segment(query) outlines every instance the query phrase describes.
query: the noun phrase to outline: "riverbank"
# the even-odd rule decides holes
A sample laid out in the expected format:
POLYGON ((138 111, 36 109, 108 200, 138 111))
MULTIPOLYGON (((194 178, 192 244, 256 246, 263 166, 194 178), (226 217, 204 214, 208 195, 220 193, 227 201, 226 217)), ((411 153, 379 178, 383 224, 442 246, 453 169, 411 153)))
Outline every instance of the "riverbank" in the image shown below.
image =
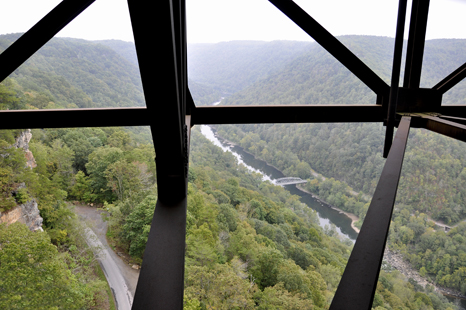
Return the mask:
MULTIPOLYGON (((355 226, 355 222, 359 221, 359 217, 352 213, 344 211, 330 204, 316 195, 316 194, 310 192, 301 187, 298 183, 296 187, 299 191, 311 195, 315 199, 324 204, 330 208, 333 209, 346 216, 351 220, 351 228, 357 233, 359 233, 359 228, 355 226)), ((264 160, 260 158, 258 158, 253 154, 249 152, 239 145, 220 136, 219 136, 217 131, 215 127, 211 126, 212 130, 217 138, 218 139, 223 141, 223 142, 231 147, 237 146, 241 148, 243 152, 244 152, 250 155, 255 159, 261 160, 261 161, 265 162, 268 166, 272 167, 278 171, 279 171, 284 175, 280 169, 264 160)), ((316 172, 311 169, 311 174, 315 175, 316 172)), ((320 176, 324 179, 326 177, 320 176)))
MULTIPOLYGON (((298 185, 293 188, 289 188, 293 193, 302 197, 310 197, 305 199, 312 200, 315 207, 324 212, 332 213, 338 218, 346 222, 345 226, 347 233, 355 234, 359 233, 359 228, 354 225, 360 219, 356 215, 342 210, 333 206, 313 193, 298 185), (349 223, 345 218, 345 217, 351 220, 349 223)), ((387 256, 384 261, 385 261, 394 268, 399 270, 407 279, 411 278, 422 286, 424 287, 430 285, 438 292, 442 294, 456 298, 465 298, 459 292, 441 287, 429 282, 429 279, 423 278, 419 275, 418 271, 413 268, 408 261, 403 260, 401 254, 391 253, 387 251, 387 256)), ((258 165, 253 167, 259 169, 264 175, 264 171, 268 174, 270 172, 263 163, 267 163, 267 167, 272 167, 278 172, 271 174, 275 178, 279 178, 282 173, 278 168, 257 157, 238 145, 219 136, 215 130, 216 141, 221 140, 223 144, 227 142, 230 147, 236 146, 240 147, 231 152, 239 152, 237 156, 241 156, 249 160, 247 163, 249 164, 255 160, 260 161, 260 169, 258 165)), ((313 176, 325 179, 325 177, 318 175, 315 171, 311 171, 313 176)), ((348 191, 348 193, 355 196, 360 194, 353 191, 348 191)), ((333 221, 325 217, 326 221, 333 223, 333 221)), ((357 235, 353 238, 356 239, 357 235)))
POLYGON ((359 233, 360 229, 354 225, 358 220, 359 222, 359 217, 352 213, 344 211, 334 206, 333 206, 313 193, 310 192, 301 187, 298 183, 295 187, 299 190, 310 195, 317 200, 329 206, 329 208, 333 209, 347 216, 347 217, 351 219, 351 226, 353 230, 357 233, 359 233))
POLYGON ((258 158, 253 154, 248 151, 243 147, 239 145, 234 142, 230 141, 223 137, 218 135, 218 134, 217 130, 215 126, 210 126, 212 130, 219 140, 221 139, 223 142, 231 147, 235 147, 236 146, 242 148, 242 151, 254 157, 255 159, 260 160, 264 162, 269 166, 274 168, 279 171, 284 175, 282 171, 278 168, 272 164, 261 158, 258 158))

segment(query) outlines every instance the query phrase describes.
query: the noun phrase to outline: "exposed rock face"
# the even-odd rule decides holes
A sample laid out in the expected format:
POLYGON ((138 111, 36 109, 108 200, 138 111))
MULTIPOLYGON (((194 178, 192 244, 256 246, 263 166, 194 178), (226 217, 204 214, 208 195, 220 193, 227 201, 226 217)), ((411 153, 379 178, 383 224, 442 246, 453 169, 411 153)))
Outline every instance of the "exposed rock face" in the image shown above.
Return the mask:
POLYGON ((420 275, 418 271, 413 268, 410 263, 403 258, 402 254, 392 251, 386 247, 384 254, 384 260, 390 264, 393 267, 398 270, 404 275, 408 278, 411 278, 415 281, 420 285, 425 288, 428 284, 433 286, 435 291, 439 291, 441 294, 446 295, 452 296, 458 298, 465 299, 466 297, 459 292, 449 288, 442 287, 437 284, 433 282, 429 279, 420 275))
MULTIPOLYGON (((25 203, 17 206, 9 211, 4 212, 0 212, 0 223, 5 223, 9 225, 16 222, 19 222, 27 225, 31 231, 42 230, 42 224, 43 220, 39 213, 37 201, 34 198, 25 203)), ((27 166, 32 168, 37 166, 32 153, 29 149, 29 142, 32 138, 32 134, 30 129, 24 131, 17 137, 13 147, 17 148, 21 148, 24 150, 27 161, 27 166)), ((15 191, 25 187, 25 183, 21 183, 16 189, 15 191)))
POLYGON ((19 222, 27 225, 31 231, 42 230, 41 226, 43 221, 42 217, 40 216, 37 203, 35 199, 32 199, 24 204, 22 204, 11 210, 6 212, 0 212, 0 223, 5 223, 9 225, 16 222, 19 222))
POLYGON ((31 130, 29 129, 28 129, 24 131, 16 138, 16 142, 12 145, 16 148, 21 148, 24 150, 27 161, 26 165, 31 168, 33 168, 37 166, 37 165, 34 158, 32 153, 29 149, 29 141, 31 140, 32 136, 31 130))

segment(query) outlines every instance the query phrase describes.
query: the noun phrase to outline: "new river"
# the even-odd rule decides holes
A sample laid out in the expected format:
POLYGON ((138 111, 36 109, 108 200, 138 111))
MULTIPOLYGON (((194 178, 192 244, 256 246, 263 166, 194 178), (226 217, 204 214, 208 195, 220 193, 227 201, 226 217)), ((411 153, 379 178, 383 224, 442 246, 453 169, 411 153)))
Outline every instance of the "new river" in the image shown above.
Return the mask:
MULTIPOLYGON (((317 212, 321 227, 330 227, 332 223, 334 224, 337 232, 341 235, 349 239, 354 242, 357 237, 357 233, 351 228, 351 219, 338 211, 333 209, 329 206, 313 197, 309 194, 302 191, 296 188, 296 185, 286 185, 285 188, 293 194, 301 197, 301 201, 317 212)), ((282 172, 271 166, 265 162, 244 151, 244 149, 238 146, 232 146, 217 137, 210 126, 202 125, 201 128, 201 133, 217 146, 221 147, 225 151, 231 152, 236 157, 240 164, 243 164, 248 170, 260 173, 263 175, 263 180, 273 181, 274 180, 285 176, 282 172)))
MULTIPOLYGON (((354 243, 358 235, 351 226, 351 219, 338 211, 333 209, 326 204, 318 200, 311 195, 296 188, 296 185, 286 185, 285 188, 293 194, 301 197, 300 200, 312 209, 316 211, 320 222, 320 226, 324 228, 334 224, 337 232, 342 236, 348 238, 354 243)), ((282 172, 267 164, 266 162, 256 158, 249 153, 245 152, 243 148, 231 145, 217 136, 209 125, 201 125, 201 133, 217 146, 221 147, 223 151, 231 152, 237 159, 239 163, 244 165, 249 171, 261 173, 264 181, 271 181, 285 176, 282 172)), ((460 310, 466 310, 466 300, 447 297, 450 301, 455 303, 460 310)))

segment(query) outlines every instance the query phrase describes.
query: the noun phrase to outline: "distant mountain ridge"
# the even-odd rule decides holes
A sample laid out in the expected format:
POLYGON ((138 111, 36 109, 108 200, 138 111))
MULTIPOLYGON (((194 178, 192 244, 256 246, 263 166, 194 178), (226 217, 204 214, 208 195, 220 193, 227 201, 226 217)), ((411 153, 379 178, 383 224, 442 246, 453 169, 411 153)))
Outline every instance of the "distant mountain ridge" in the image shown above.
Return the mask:
MULTIPOLYGON (((20 87, 25 92, 32 92, 32 96, 41 95, 47 97, 41 105, 33 105, 38 108, 45 108, 51 100, 59 107, 69 108, 74 107, 84 108, 93 107, 116 107, 145 106, 138 66, 131 59, 131 49, 129 45, 121 42, 95 42, 77 39, 65 38, 53 38, 10 76, 20 87)), ((22 34, 0 35, 0 51, 4 50, 22 34)))
POLYGON ((188 44, 188 75, 190 80, 199 84, 196 86, 208 87, 217 91, 225 95, 230 95, 247 87, 257 81, 283 69, 284 65, 301 54, 314 44, 310 42, 286 41, 273 41, 269 42, 259 41, 231 41, 212 44, 188 44))
MULTIPOLYGON (((189 76, 192 81, 211 88, 229 97, 221 104, 371 104, 375 103, 375 94, 318 44, 309 42, 277 41, 270 42, 246 41, 234 41, 214 44, 199 44, 189 46, 189 76)), ((439 39, 426 41, 423 68, 421 79, 421 87, 432 87, 461 65, 466 62, 466 54, 462 53, 466 48, 466 39, 439 39)), ((390 84, 394 39, 386 37, 350 35, 337 38, 388 84, 390 84)), ((466 83, 462 82, 445 94, 443 102, 447 104, 462 104, 466 95, 466 83)), ((404 62, 400 82, 403 82, 404 62)))

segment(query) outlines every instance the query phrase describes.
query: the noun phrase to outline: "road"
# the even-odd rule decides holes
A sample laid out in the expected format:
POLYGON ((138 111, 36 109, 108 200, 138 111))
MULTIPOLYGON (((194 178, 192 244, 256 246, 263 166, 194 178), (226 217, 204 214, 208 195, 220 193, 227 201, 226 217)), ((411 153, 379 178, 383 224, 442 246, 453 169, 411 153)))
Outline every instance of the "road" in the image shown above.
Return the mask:
POLYGON ((86 234, 88 244, 95 249, 98 259, 113 293, 118 310, 130 310, 132 303, 139 273, 138 271, 133 269, 122 261, 107 244, 105 236, 107 225, 101 218, 100 211, 95 208, 84 206, 76 206, 75 211, 87 225, 86 234))

